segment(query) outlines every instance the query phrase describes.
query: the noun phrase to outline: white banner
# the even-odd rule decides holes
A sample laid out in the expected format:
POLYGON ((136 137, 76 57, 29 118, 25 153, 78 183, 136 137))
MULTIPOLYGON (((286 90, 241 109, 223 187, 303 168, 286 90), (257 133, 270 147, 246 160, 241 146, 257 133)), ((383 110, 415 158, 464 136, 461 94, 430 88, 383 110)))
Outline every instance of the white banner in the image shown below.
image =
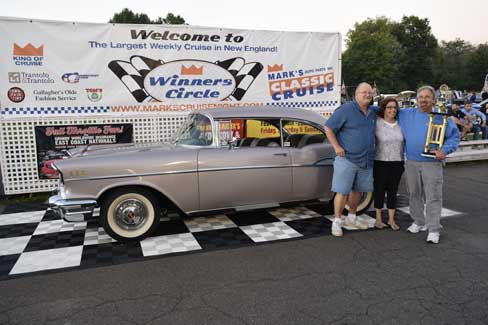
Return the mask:
POLYGON ((263 106, 314 108, 322 111, 337 107, 340 102, 340 33, 283 32, 223 29, 178 25, 145 25, 76 23, 0 18, 0 72, 0 103, 2 116, 33 114, 107 114, 179 111, 223 107, 263 106))

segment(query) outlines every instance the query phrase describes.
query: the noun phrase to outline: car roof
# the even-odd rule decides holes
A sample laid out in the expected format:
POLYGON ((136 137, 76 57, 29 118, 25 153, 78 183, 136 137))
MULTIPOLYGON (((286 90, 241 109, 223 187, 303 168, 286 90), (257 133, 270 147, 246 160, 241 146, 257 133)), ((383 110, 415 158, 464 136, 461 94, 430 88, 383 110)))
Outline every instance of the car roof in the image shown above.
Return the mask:
POLYGON ((213 109, 196 111, 192 113, 199 113, 209 115, 215 119, 232 118, 286 118, 309 121, 321 125, 325 125, 326 118, 315 111, 297 108, 287 108, 265 107, 241 107, 243 108, 221 109, 213 109))

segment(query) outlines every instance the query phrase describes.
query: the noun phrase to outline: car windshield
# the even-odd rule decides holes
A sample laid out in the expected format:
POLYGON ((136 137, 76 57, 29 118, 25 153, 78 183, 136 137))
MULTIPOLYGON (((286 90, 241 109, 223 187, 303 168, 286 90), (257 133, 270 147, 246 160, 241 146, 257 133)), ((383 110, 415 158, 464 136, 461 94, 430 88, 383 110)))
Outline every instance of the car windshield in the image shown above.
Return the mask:
POLYGON ((191 114, 187 119, 180 127, 176 133, 174 137, 172 142, 176 144, 190 145, 205 146, 211 145, 213 137, 211 121, 206 116, 199 114, 191 114))

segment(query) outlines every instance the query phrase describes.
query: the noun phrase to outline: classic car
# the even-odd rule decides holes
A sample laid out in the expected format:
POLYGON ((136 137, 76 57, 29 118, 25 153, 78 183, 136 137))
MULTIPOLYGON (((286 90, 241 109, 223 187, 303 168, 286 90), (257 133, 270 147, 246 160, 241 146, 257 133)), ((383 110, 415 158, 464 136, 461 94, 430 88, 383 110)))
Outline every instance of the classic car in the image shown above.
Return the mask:
MULTIPOLYGON (((94 208, 100 207, 99 221, 109 235, 120 241, 140 240, 154 232, 163 213, 169 208, 174 208, 186 215, 212 213, 219 211, 257 209, 277 206, 281 203, 320 200, 330 204, 333 194, 330 190, 334 152, 324 133, 325 118, 319 114, 309 110, 276 108, 239 108, 235 109, 217 109, 190 113, 170 142, 161 144, 129 144, 88 146, 76 148, 69 151, 70 158, 55 161, 52 165, 60 174, 60 184, 55 194, 49 199, 50 207, 66 221, 71 222, 83 221, 92 217, 94 208)), ((358 210, 363 210, 371 204, 372 195, 365 195, 358 210)))

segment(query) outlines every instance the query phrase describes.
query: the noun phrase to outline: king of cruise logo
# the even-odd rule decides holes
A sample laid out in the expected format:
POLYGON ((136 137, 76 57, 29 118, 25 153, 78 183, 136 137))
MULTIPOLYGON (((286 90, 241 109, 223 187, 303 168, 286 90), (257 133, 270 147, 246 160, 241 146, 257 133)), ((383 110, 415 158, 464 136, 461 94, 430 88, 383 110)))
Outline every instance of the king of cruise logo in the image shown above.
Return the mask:
POLYGON ((165 63, 152 70, 145 76, 144 83, 144 88, 150 96, 157 100, 162 101, 176 100, 181 101, 220 101, 230 96, 236 87, 236 82, 234 76, 227 70, 216 64, 210 62, 197 60, 180 60, 165 63))

